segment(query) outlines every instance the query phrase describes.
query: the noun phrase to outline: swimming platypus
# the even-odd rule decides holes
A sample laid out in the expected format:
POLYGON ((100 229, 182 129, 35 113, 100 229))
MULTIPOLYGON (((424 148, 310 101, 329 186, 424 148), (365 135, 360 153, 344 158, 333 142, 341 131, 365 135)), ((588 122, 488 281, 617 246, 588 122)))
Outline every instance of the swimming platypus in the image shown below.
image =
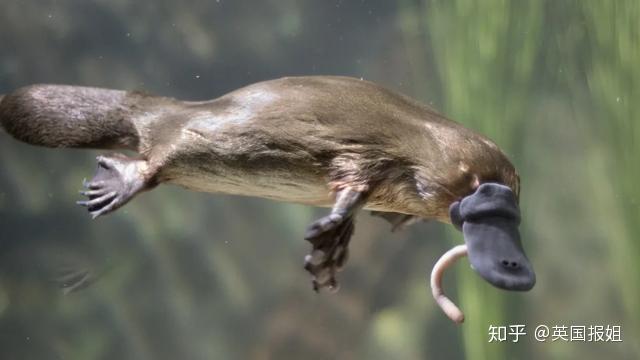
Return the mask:
POLYGON ((134 150, 140 157, 129 157, 119 154, 97 157, 98 172, 85 186, 83 193, 89 199, 81 202, 95 218, 120 208, 138 194, 162 183, 176 184, 197 191, 254 196, 277 200, 332 208, 331 213, 308 226, 305 237, 312 245, 312 251, 305 259, 305 269, 311 273, 314 290, 337 287, 335 273, 345 265, 356 213, 362 209, 371 210, 390 221, 396 227, 411 223, 418 219, 431 219, 453 224, 463 231, 471 266, 492 285, 509 290, 528 290, 535 284, 535 275, 522 247, 518 230, 520 215, 518 206, 519 178, 512 164, 493 142, 412 99, 368 81, 346 77, 312 76, 283 78, 249 85, 210 101, 190 102, 140 93, 77 86, 35 85, 21 88, 0 98, 0 122, 5 130, 19 140, 40 146, 134 150))

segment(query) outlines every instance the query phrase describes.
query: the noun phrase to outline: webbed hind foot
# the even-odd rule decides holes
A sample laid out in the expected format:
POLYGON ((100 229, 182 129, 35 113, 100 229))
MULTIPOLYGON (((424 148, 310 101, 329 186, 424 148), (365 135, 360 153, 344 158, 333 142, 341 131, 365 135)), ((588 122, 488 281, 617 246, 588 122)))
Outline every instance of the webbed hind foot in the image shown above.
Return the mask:
POLYGON ((148 164, 146 160, 132 159, 120 154, 111 156, 97 156, 98 166, 97 171, 94 177, 89 181, 84 180, 83 184, 85 188, 81 193, 90 199, 76 203, 86 207, 94 219, 102 215, 107 214, 119 208, 128 202, 138 193, 151 187, 148 172, 148 164))

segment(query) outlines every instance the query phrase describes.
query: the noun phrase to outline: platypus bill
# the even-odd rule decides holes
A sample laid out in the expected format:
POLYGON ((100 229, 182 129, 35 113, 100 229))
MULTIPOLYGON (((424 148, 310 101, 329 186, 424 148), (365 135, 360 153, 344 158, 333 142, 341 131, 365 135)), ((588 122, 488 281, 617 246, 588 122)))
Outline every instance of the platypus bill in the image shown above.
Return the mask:
MULTIPOLYGON (((87 199, 78 203, 87 207, 94 218, 111 212, 123 206, 139 193, 163 183, 177 184, 191 190, 252 196, 332 208, 331 213, 308 226, 305 237, 312 245, 312 251, 305 259, 305 267, 311 274, 314 289, 337 289, 336 273, 345 265, 356 213, 362 209, 372 210, 399 227, 425 218, 453 224, 463 231, 472 267, 491 284, 507 290, 528 290, 535 284, 535 275, 522 247, 518 230, 520 215, 518 206, 519 178, 511 163, 492 141, 448 119, 417 101, 367 81, 347 77, 315 76, 282 78, 250 85, 210 101, 190 102, 140 93, 75 86, 35 85, 21 88, 0 99, 0 122, 5 130, 19 140, 40 146, 133 150, 141 156, 133 158, 118 154, 98 157, 98 173, 84 185, 87 199)), ((434 290, 440 285, 437 274, 434 290)))

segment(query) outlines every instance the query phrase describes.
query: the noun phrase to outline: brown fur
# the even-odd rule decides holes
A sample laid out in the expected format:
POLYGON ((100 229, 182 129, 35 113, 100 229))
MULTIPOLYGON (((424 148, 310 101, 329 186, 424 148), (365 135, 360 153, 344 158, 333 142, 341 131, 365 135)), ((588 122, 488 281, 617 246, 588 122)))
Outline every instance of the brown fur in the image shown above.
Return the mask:
POLYGON ((518 195, 519 179, 511 163, 493 142, 407 97, 366 81, 343 77, 318 76, 285 78, 253 84, 213 100, 204 102, 187 102, 120 91, 68 86, 38 85, 20 89, 0 100, 0 124, 16 138, 32 144, 57 147, 133 148, 147 159, 157 181, 173 183, 195 190, 256 196, 322 206, 331 206, 335 191, 345 187, 359 187, 370 191, 365 209, 396 212, 448 222, 448 205, 469 194, 482 182, 499 182, 511 187, 518 195))

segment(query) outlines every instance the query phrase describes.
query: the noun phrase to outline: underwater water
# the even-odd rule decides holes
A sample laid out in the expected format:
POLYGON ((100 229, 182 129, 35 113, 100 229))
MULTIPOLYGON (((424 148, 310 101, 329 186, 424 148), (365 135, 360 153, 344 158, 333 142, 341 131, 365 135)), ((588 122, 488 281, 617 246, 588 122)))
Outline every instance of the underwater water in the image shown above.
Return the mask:
POLYGON ((404 231, 391 233, 388 224, 363 212, 358 218, 348 265, 339 275, 341 290, 336 294, 314 293, 302 262, 310 247, 303 239, 306 226, 328 210, 259 199, 190 192, 174 186, 160 186, 110 215, 94 220, 75 202, 83 179, 93 176, 97 151, 41 148, 23 144, 0 132, 0 359, 584 359, 640 359, 640 219, 640 101, 640 2, 633 0, 603 1, 476 1, 466 0, 250 1, 0 0, 0 95, 29 84, 54 83, 134 90, 191 100, 211 99, 250 83, 291 75, 345 75, 370 80, 418 99, 459 122, 493 139, 508 155, 521 175, 522 242, 536 271, 537 284, 530 292, 506 292, 493 287, 476 275, 464 259, 445 275, 445 290, 467 315, 463 326, 450 322, 435 304, 428 286, 428 274, 439 256, 463 238, 452 226, 433 222, 416 224, 404 231), (85 269, 93 284, 66 296, 54 279, 68 269, 85 269))

